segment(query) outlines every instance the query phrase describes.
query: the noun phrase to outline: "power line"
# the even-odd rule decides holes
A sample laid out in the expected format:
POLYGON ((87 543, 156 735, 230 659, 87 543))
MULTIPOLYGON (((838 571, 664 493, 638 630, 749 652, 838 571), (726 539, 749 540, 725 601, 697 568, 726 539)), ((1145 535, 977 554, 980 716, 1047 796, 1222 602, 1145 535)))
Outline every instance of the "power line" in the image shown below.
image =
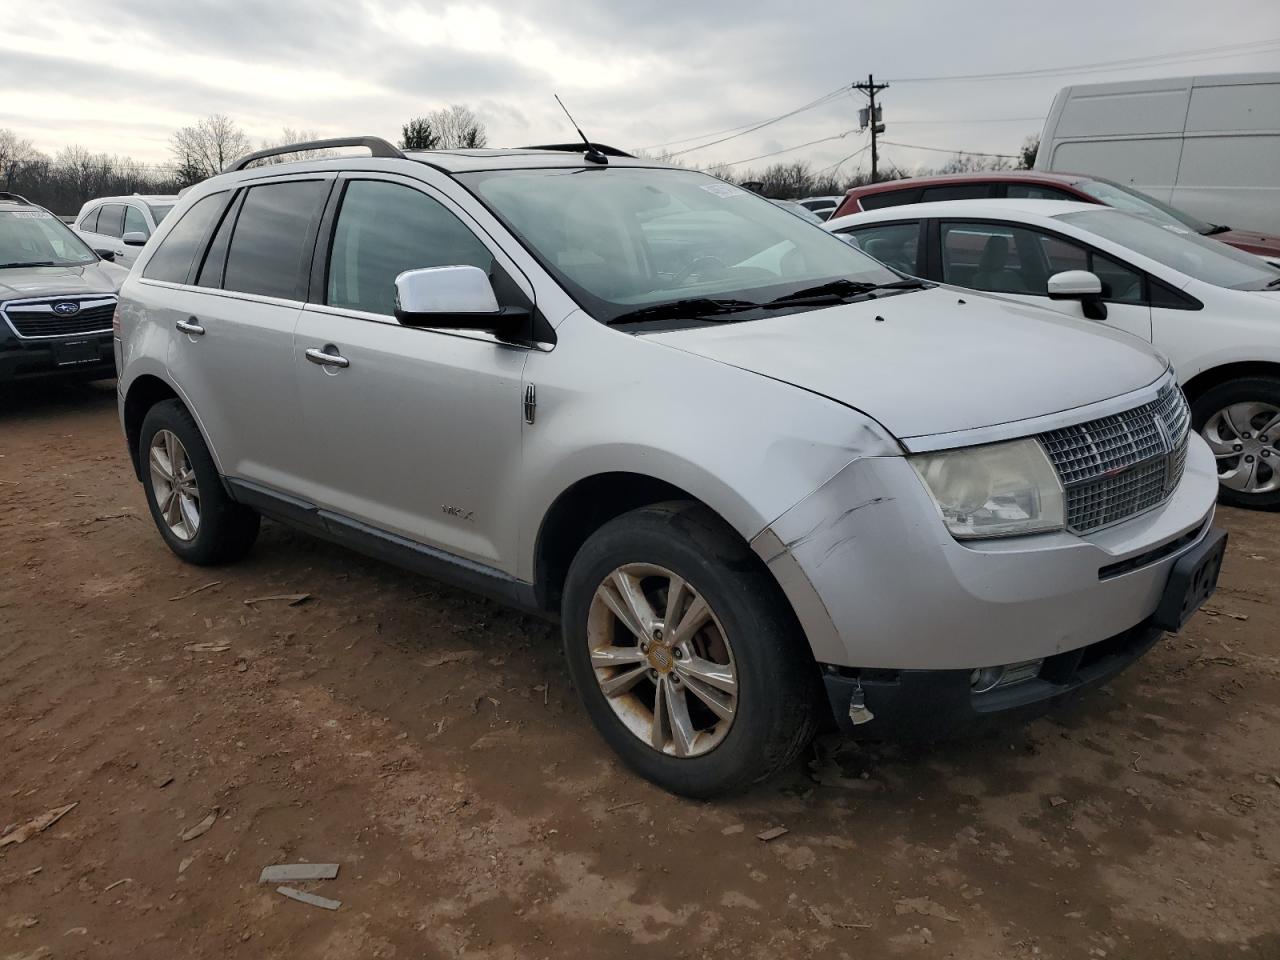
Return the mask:
MULTIPOLYGON (((852 153, 833 164, 827 166, 821 169, 814 174, 815 178, 825 174, 829 171, 833 174, 845 163, 857 156, 859 156, 869 149, 871 143, 867 143, 852 153)), ((860 159, 859 166, 862 164, 860 159)))
POLYGON ((971 156, 992 157, 1018 160, 1022 158, 1018 155, 1011 155, 973 151, 908 144, 899 142, 880 140, 881 143, 905 148, 971 156))
POLYGON ((821 138, 792 146, 786 147, 764 154, 739 160, 715 164, 715 166, 732 166, 767 158, 818 144, 840 139, 852 133, 857 132, 858 128, 852 128, 841 133, 821 138))
POLYGON ((1002 72, 944 76, 894 78, 894 83, 913 83, 971 81, 1055 76, 1073 73, 1085 73, 1110 69, 1142 66, 1167 61, 1175 62, 1182 59, 1215 59, 1220 56, 1234 56, 1257 52, 1265 52, 1265 48, 1280 44, 1280 37, 1264 40, 1123 59, 1074 65, 1002 72))
POLYGON ((893 120, 894 125, 910 124, 933 125, 966 124, 996 123, 1007 122, 1036 122, 1045 120, 1045 115, 1034 117, 1002 118, 968 118, 943 120, 921 119, 902 120, 898 119, 893 120))
POLYGON ((722 143, 746 135, 820 105, 842 94, 846 88, 842 87, 803 106, 749 127, 739 132, 714 140, 678 151, 671 152, 669 156, 675 157, 722 143))

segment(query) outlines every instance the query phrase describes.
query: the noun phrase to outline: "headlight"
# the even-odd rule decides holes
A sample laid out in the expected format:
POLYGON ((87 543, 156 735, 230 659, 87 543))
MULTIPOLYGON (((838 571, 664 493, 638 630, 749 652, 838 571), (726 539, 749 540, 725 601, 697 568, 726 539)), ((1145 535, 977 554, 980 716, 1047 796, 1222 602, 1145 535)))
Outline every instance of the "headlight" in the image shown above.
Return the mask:
POLYGON ((949 531, 958 539, 1008 536, 1061 529, 1064 525, 1064 495, 1058 476, 1039 443, 1032 438, 1010 442, 913 456, 910 460, 937 504, 949 531))

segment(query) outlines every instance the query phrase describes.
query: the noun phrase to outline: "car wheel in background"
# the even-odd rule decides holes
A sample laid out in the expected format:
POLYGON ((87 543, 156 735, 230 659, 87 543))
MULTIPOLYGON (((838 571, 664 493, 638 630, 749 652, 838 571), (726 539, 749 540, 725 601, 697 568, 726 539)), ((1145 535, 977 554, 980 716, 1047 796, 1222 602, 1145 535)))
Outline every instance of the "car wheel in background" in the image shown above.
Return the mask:
POLYGON ((1226 382, 1210 389, 1199 397, 1192 406, 1193 424, 1211 448, 1217 460, 1221 502, 1240 507, 1271 510, 1280 509, 1280 379, 1268 377, 1252 377, 1226 382))
POLYGON ((820 679, 812 655, 776 582, 743 540, 708 509, 686 501, 644 507, 610 521, 589 538, 569 568, 562 606, 563 641, 571 675, 593 723, 615 751, 638 774, 675 793, 697 798, 738 791, 789 764, 808 743, 816 729, 820 679))
POLYGON ((239 559, 251 548, 258 534, 259 514, 230 499, 193 417, 178 400, 167 400, 154 405, 143 419, 139 446, 144 488, 153 520, 171 550, 181 558, 193 564, 210 565, 239 559))

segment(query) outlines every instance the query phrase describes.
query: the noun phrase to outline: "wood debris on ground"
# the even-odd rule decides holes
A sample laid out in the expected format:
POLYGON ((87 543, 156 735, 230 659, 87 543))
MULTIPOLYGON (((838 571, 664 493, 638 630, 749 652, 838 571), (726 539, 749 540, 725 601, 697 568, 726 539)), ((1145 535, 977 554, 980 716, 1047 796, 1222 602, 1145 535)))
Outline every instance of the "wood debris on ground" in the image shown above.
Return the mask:
POLYGON ((276 892, 303 903, 329 910, 337 910, 341 905, 341 901, 334 900, 303 892, 287 886, 277 887, 276 892))
POLYGON ((70 804, 52 809, 22 825, 0 838, 0 848, 13 844, 21 844, 35 834, 42 832, 55 823, 78 805, 78 801, 70 804))
POLYGON ((244 605, 253 607, 255 604, 272 601, 286 601, 288 606, 293 607, 298 606, 308 601, 312 596, 308 593, 301 593, 297 594, 286 594, 265 596, 246 599, 242 601, 244 605))
POLYGON ((262 868, 258 883, 271 883, 294 882, 313 880, 332 879, 338 875, 339 863, 293 863, 266 866, 262 868))
POLYGON ((217 809, 215 808, 210 814, 197 824, 183 831, 181 835, 181 840, 185 842, 198 838, 208 831, 214 824, 217 818, 217 809))
POLYGON ((222 584, 221 580, 215 580, 169 598, 170 602, 186 599, 199 593, 222 584))
POLYGON ((767 829, 757 834, 757 839, 767 842, 771 841, 789 833, 789 829, 782 826, 776 826, 767 829))

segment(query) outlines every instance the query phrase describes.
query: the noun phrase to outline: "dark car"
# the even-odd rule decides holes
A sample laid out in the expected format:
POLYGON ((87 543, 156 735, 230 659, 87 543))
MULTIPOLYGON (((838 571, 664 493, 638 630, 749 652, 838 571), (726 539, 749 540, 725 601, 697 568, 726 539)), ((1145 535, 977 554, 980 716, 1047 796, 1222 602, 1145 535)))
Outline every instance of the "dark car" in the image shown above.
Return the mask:
POLYGON ((891 206, 946 200, 1010 198, 1065 200, 1101 204, 1146 216, 1155 220, 1187 228, 1280 264, 1280 238, 1208 223, 1132 188, 1105 179, 1084 175, 1035 171, 1003 171, 910 178, 871 184, 849 190, 834 216, 842 216, 891 206))
POLYGON ((128 272, 102 259, 54 214, 14 193, 0 193, 0 383, 49 376, 71 376, 87 380, 115 376, 112 325, 118 292, 128 272))

